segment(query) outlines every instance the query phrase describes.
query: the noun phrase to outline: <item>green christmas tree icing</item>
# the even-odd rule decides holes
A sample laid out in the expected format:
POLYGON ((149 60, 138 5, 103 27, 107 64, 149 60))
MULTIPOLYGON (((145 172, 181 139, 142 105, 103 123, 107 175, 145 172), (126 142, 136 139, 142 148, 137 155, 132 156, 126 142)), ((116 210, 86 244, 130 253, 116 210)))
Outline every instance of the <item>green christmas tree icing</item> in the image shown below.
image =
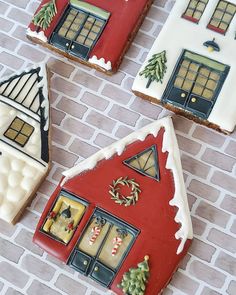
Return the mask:
POLYGON ((50 25, 54 16, 56 15, 57 11, 55 0, 52 0, 47 3, 43 5, 36 15, 34 17, 32 21, 34 24, 35 25, 43 29, 44 30, 46 30, 50 25))
POLYGON ((148 60, 148 64, 145 67, 143 71, 141 71, 139 75, 141 76, 145 75, 143 76, 148 79, 148 81, 146 87, 147 88, 149 88, 150 84, 154 81, 163 83, 163 79, 167 69, 166 63, 167 61, 166 55, 166 51, 165 50, 160 53, 156 54, 153 55, 151 59, 148 60))
POLYGON ((121 283, 117 286, 127 295, 145 295, 146 285, 149 275, 149 267, 148 263, 149 257, 145 256, 143 262, 139 263, 137 268, 130 268, 129 271, 124 274, 121 283))

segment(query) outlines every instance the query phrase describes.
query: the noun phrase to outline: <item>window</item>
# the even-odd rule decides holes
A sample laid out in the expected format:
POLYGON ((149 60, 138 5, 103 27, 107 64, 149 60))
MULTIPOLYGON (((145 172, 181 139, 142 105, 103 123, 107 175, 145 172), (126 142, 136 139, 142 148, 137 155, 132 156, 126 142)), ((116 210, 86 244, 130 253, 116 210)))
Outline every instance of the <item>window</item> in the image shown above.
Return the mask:
POLYGON ((69 5, 69 6, 65 14, 62 18, 51 38, 51 43, 57 47, 73 55, 79 56, 80 58, 87 59, 89 53, 97 41, 102 32, 109 17, 109 13, 92 5, 91 4, 75 0, 71 1, 73 5, 69 5))
POLYGON ((124 161, 124 164, 138 172, 146 176, 150 177, 159 181, 160 179, 159 169, 158 162, 158 156, 157 152, 156 147, 154 144, 153 146, 128 159, 124 161))
POLYGON ((87 204, 86 202, 69 194, 64 191, 62 191, 56 200, 47 217, 43 225, 41 230, 53 238, 65 244, 69 243, 73 235, 76 228, 83 216, 85 212, 87 204))
POLYGON ((224 1, 220 0, 218 4, 210 21, 208 25, 208 28, 222 34, 225 34, 235 14, 236 10, 236 5, 231 3, 227 1, 224 1))
POLYGON ((170 82, 169 82, 162 98, 164 102, 168 102, 186 109, 199 116, 199 117, 206 118, 208 117, 214 105, 229 71, 229 66, 219 63, 218 62, 208 58, 188 51, 184 51, 180 58, 179 62, 177 64, 176 69, 171 78, 170 82))
POLYGON ((90 277, 104 286, 109 286, 113 280, 123 261, 130 250, 139 232, 138 230, 109 214, 99 209, 96 209, 81 237, 70 258, 69 263, 74 269, 90 277))
POLYGON ((202 15, 203 14, 207 4, 209 0, 190 0, 190 1, 186 10, 182 16, 184 18, 193 22, 198 23, 202 15))
POLYGON ((25 146, 28 141, 34 130, 34 128, 30 125, 24 121, 17 117, 16 117, 12 122, 10 126, 9 126, 7 130, 4 134, 4 136, 18 144, 23 147, 25 146))

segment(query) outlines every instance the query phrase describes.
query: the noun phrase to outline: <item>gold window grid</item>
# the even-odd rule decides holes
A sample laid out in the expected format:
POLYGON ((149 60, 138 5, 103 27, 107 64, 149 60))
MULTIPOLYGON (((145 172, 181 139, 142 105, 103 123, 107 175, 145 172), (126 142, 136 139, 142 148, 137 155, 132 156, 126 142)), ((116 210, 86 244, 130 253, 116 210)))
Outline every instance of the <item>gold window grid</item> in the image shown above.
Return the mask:
POLYGON ((189 20, 190 20, 189 18, 193 18, 193 20, 195 20, 199 21, 203 14, 205 10, 206 6, 207 5, 209 0, 190 0, 190 1, 183 15, 183 17, 188 17, 189 20))
POLYGON ((209 23, 210 26, 217 28, 221 30, 225 33, 227 30, 235 14, 236 10, 236 5, 227 1, 221 0, 220 0, 216 7, 216 8, 213 14, 209 23), (230 10, 233 9, 233 11, 230 10))
POLYGON ((75 9, 70 7, 68 12, 64 19, 62 20, 62 24, 59 28, 58 33, 61 36, 78 43, 88 47, 92 47, 104 26, 105 25, 105 21, 93 15, 78 9, 75 9))
POLYGON ((22 147, 24 147, 27 143, 30 137, 34 131, 34 127, 29 124, 23 120, 18 117, 16 117, 12 122, 4 134, 5 137, 13 141, 18 144, 22 147))
POLYGON ((182 89, 186 91, 191 92, 204 98, 208 100, 212 100, 216 91, 218 83, 220 79, 220 74, 217 72, 203 65, 195 63, 190 60, 184 59, 181 65, 177 75, 174 83, 175 87, 182 89), (181 75, 182 72, 185 75, 181 75))

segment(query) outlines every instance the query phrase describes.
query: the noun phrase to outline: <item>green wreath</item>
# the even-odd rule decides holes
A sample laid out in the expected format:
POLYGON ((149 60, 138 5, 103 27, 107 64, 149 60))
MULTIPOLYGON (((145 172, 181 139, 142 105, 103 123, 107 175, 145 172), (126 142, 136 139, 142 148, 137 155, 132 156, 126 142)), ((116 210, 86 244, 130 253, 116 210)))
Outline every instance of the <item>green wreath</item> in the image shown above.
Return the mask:
POLYGON ((111 199, 115 201, 115 203, 120 204, 118 205, 123 205, 126 207, 130 206, 131 205, 135 205, 139 199, 139 195, 141 191, 139 187, 139 184, 133 179, 128 179, 128 177, 121 177, 116 180, 113 180, 112 185, 110 185, 110 189, 109 192, 111 196, 111 199), (128 196, 124 196, 119 193, 120 185, 125 186, 131 187, 131 194, 128 196))

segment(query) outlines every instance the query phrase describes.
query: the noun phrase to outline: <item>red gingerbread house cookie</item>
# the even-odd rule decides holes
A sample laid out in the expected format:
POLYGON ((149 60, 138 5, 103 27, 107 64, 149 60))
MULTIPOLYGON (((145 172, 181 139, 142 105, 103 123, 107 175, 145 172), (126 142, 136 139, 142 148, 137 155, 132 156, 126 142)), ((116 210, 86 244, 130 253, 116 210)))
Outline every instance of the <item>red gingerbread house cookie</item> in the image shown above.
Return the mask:
POLYGON ((167 117, 157 121, 130 135, 95 154, 64 173, 62 180, 49 200, 38 224, 34 237, 34 242, 51 254, 68 264, 74 269, 119 294, 137 294, 154 295, 159 294, 168 283, 188 249, 192 238, 192 227, 183 178, 178 146, 171 119, 167 117))
POLYGON ((58 52, 72 59, 80 61, 107 73, 115 72, 118 68, 124 55, 142 22, 148 9, 154 0, 117 0, 112 2, 109 0, 88 0, 84 1, 76 0, 43 0, 27 30, 27 36, 32 40, 58 52))

